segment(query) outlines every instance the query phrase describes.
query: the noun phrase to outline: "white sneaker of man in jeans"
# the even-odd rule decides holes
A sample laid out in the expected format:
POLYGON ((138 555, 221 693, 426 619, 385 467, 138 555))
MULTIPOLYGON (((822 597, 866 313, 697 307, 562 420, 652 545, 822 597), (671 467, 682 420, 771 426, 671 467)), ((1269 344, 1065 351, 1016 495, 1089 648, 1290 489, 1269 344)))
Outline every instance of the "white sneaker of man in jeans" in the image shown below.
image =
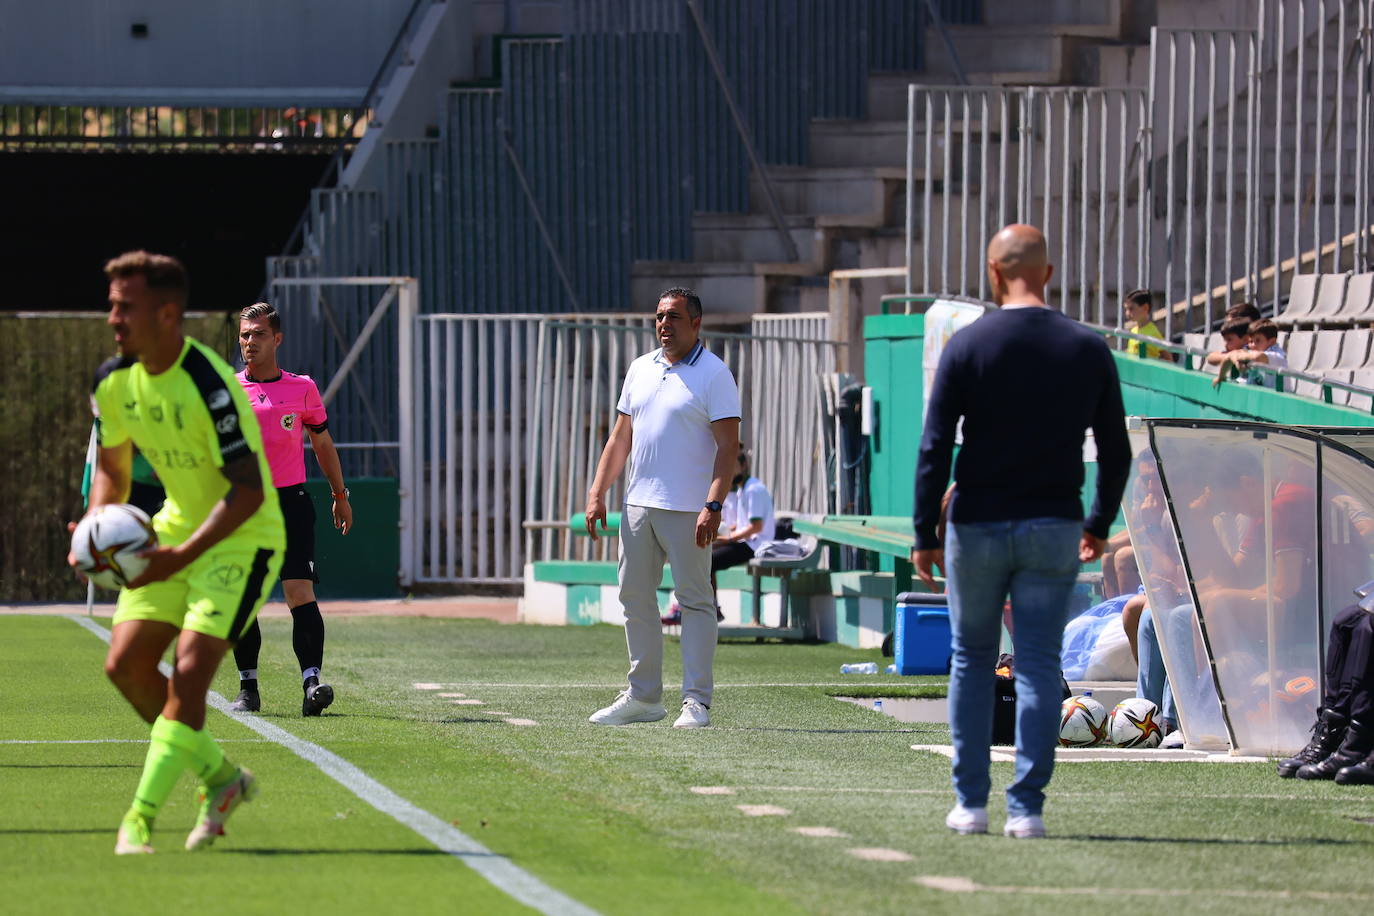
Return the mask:
POLYGON ((995 662, 998 656, 1004 604, 1010 596, 1017 696, 1015 776, 1007 791, 1006 835, 1017 838, 1044 837, 1044 791, 1053 770, 1061 694, 1059 656, 1071 593, 1080 564, 1100 557, 1127 480, 1131 460, 1119 382, 1111 352, 1095 333, 1045 305, 1044 292, 1052 271, 1043 234, 1032 226, 1012 225, 998 233, 988 247, 988 273, 994 300, 1001 306, 955 334, 945 346, 933 383, 917 467, 913 566, 930 589, 936 590, 932 570, 937 564, 947 576, 953 647, 949 697, 956 803, 945 824, 959 834, 986 833, 995 662), (1096 500, 1086 520, 1081 510, 1084 436, 1092 428, 1099 458, 1096 500), (943 546, 936 535, 940 504, 949 479, 956 429, 963 419, 963 438, 943 546))
POLYGON ((661 347, 636 359, 627 372, 617 406, 618 416, 602 454, 588 496, 585 520, 589 536, 597 540, 597 522, 606 527, 606 491, 628 465, 620 533, 619 585, 630 664, 628 687, 614 702, 588 718, 593 724, 620 725, 664 719, 662 672, 664 644, 657 594, 665 561, 669 564, 682 617, 683 700, 675 728, 708 727, 713 690, 713 660, 717 637, 716 607, 710 579, 711 547, 721 525, 721 506, 734 474, 739 447, 740 400, 736 382, 724 363, 700 344, 701 302, 691 289, 673 288, 663 292, 656 305, 655 328, 661 347))

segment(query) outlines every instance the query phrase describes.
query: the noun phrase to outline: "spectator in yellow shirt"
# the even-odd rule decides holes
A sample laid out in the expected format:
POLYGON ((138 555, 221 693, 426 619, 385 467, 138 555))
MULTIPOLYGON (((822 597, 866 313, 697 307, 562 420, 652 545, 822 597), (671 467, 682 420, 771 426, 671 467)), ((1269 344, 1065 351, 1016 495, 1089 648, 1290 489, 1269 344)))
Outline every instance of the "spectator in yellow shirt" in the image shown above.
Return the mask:
MULTIPOLYGON (((1138 289, 1128 293, 1123 300, 1124 314, 1129 324, 1128 328, 1132 333, 1163 340, 1163 335, 1152 319, 1152 295, 1148 289, 1138 289)), ((1137 340, 1130 340, 1127 345, 1127 351, 1133 356, 1140 356, 1141 347, 1145 347, 1145 355, 1149 358, 1157 358, 1172 361, 1174 357, 1170 352, 1137 340)))

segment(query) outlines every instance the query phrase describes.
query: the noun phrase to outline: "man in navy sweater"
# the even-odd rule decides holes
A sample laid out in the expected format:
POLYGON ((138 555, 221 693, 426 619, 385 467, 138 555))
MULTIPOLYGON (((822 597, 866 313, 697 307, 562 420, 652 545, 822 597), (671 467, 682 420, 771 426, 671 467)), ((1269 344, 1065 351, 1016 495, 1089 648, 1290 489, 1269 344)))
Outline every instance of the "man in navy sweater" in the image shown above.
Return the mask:
POLYGON ((986 833, 995 662, 998 656, 1003 606, 1011 598, 1017 701, 1015 778, 1007 790, 1006 835, 1019 838, 1044 837, 1043 793, 1053 769, 1061 695, 1060 651, 1070 598, 1080 564, 1100 558, 1129 473, 1130 452, 1118 375, 1109 348, 1095 333, 1045 305, 1044 290, 1052 273, 1044 235, 1032 225, 1010 225, 993 237, 988 249, 988 272, 994 301, 1001 306, 954 335, 944 349, 932 387, 916 473, 913 563, 920 578, 934 591, 933 567, 939 566, 947 578, 954 647, 949 698, 954 757, 953 782, 958 802, 947 817, 946 826, 960 834, 986 833), (1087 520, 1082 514, 1083 446, 1087 429, 1094 432, 1098 461, 1097 496, 1087 520), (954 472, 955 486, 944 545, 935 534, 941 499, 949 479, 957 426, 961 418, 963 441, 954 472))

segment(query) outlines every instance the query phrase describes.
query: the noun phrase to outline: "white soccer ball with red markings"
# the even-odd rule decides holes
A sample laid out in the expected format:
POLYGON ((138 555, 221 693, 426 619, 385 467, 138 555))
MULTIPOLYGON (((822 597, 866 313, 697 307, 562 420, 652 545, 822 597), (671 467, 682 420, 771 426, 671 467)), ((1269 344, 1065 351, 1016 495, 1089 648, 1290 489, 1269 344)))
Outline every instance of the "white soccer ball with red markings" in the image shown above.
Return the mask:
POLYGON ((138 553, 157 546, 158 540, 148 515, 135 506, 126 504, 107 504, 90 513, 79 522, 72 536, 71 551, 82 574, 99 587, 112 590, 119 589, 142 573, 149 561, 138 553))
POLYGON ((1110 744, 1120 747, 1135 748, 1139 747, 1150 748, 1157 747, 1164 737, 1160 722, 1160 711, 1155 703, 1146 698, 1136 697, 1121 701, 1115 706, 1110 716, 1109 729, 1110 744))
POLYGON ((1101 703, 1089 696, 1072 696, 1062 702, 1059 733, 1059 745, 1066 747, 1088 747, 1097 745, 1103 742, 1107 735, 1108 715, 1101 703))

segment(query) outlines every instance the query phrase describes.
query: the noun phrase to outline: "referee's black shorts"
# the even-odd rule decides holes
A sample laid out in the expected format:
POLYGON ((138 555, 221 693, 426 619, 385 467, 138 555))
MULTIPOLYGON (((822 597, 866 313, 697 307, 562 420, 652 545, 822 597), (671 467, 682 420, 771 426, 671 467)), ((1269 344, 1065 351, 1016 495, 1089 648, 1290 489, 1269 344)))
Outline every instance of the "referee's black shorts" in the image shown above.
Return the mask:
POLYGON ((315 570, 315 509, 304 484, 277 488, 279 500, 285 523, 286 537, 286 549, 280 573, 281 580, 307 580, 318 584, 319 578, 315 570))

